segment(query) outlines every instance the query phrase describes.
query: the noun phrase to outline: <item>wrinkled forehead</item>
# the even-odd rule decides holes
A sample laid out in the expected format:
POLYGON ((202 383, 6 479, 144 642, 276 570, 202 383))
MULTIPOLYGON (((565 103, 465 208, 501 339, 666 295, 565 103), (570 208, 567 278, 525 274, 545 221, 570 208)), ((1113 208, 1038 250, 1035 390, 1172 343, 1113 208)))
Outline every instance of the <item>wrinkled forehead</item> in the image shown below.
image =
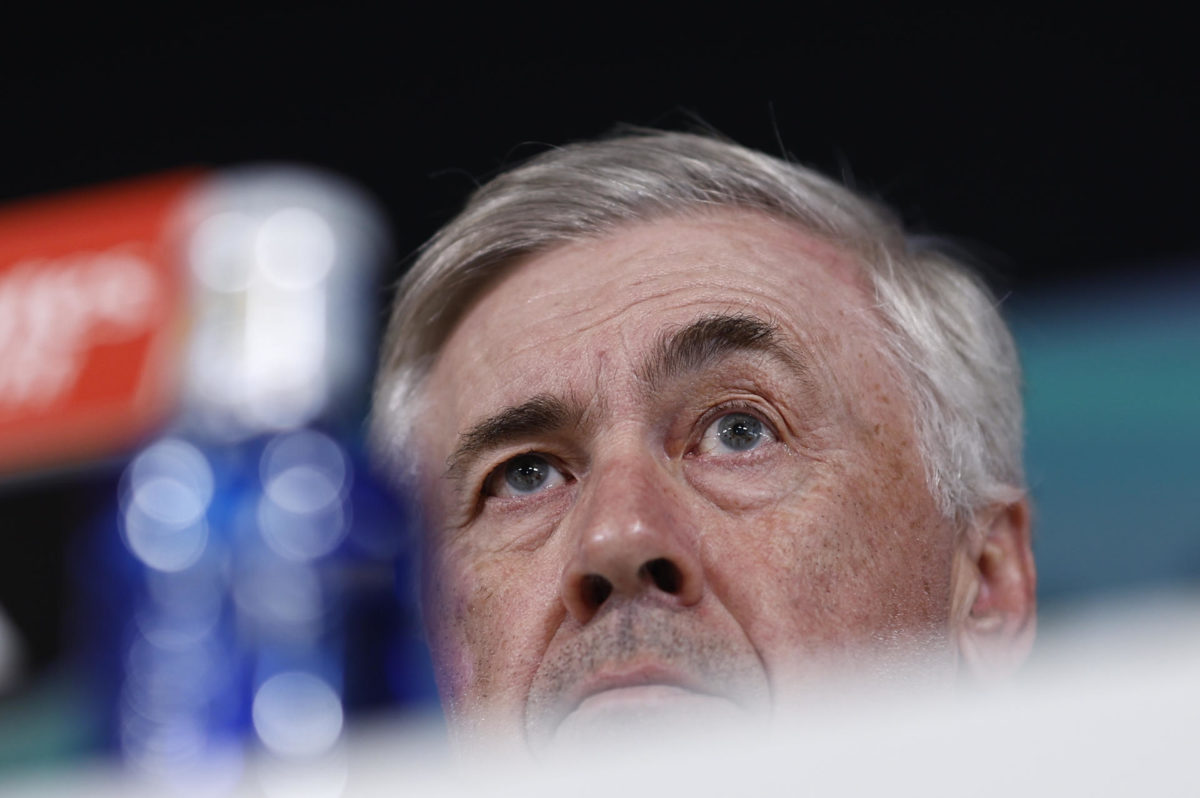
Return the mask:
POLYGON ((426 411, 443 423, 421 426, 443 438, 481 406, 515 404, 535 393, 561 394, 604 390, 623 377, 630 378, 663 334, 709 314, 741 315, 760 319, 778 329, 782 341, 812 355, 834 383, 854 360, 852 349, 868 350, 874 347, 875 324, 858 260, 839 248, 786 223, 758 213, 723 211, 694 217, 674 218, 628 226, 603 238, 570 243, 516 262, 472 300, 443 344, 426 383, 426 411))

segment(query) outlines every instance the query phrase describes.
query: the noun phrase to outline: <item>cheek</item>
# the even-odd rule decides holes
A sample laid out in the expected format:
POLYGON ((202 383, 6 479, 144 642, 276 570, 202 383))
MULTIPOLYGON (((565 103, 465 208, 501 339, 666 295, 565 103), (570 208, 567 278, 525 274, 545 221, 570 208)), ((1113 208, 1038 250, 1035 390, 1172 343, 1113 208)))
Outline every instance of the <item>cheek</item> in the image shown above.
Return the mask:
POLYGON ((869 537, 872 561, 879 563, 880 583, 889 589, 884 599, 890 615, 910 624, 944 625, 949 619, 952 565, 957 529, 937 509, 928 488, 912 440, 890 433, 886 425, 874 425, 869 432, 874 438, 874 455, 860 482, 862 487, 856 512, 863 525, 878 531, 869 537))
POLYGON ((948 620, 951 564, 950 532, 929 498, 922 482, 890 468, 886 460, 873 459, 871 467, 863 470, 858 479, 849 480, 845 495, 839 496, 830 515, 829 533, 821 538, 819 550, 812 552, 814 565, 818 570, 817 581, 847 624, 882 640, 911 634, 923 636, 948 620))
POLYGON ((950 551, 941 541, 946 537, 937 515, 910 510, 916 502, 911 494, 899 503, 880 476, 871 470, 837 481, 837 488, 815 487, 789 506, 772 508, 742 517, 718 534, 707 536, 706 552, 714 589, 726 600, 764 657, 785 663, 798 661, 820 650, 836 650, 909 636, 925 639, 949 618, 950 551))
POLYGON ((425 615, 440 691, 451 710, 460 707, 473 711, 480 705, 519 703, 545 646, 547 621, 558 599, 554 581, 535 574, 534 559, 502 556, 474 557, 462 552, 441 551, 425 571, 432 576, 425 594, 425 615))
POLYGON ((427 632, 439 690, 447 710, 453 712, 457 704, 468 692, 477 672, 468 641, 477 635, 471 628, 473 619, 471 607, 479 601, 471 596, 474 591, 468 580, 437 557, 427 556, 423 565, 422 610, 425 628, 427 632))

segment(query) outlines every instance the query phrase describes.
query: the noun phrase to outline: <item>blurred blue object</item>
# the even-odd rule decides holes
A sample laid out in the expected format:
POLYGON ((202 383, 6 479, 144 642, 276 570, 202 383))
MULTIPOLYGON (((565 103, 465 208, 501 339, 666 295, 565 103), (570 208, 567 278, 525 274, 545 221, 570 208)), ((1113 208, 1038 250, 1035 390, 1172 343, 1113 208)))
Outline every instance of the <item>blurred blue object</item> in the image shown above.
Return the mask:
POLYGON ((248 745, 288 760, 320 757, 339 745, 347 714, 371 709, 432 706, 434 690, 417 620, 408 511, 373 480, 362 456, 358 432, 373 360, 370 300, 384 247, 377 213, 346 184, 305 170, 272 168, 231 171, 214 176, 183 208, 182 265, 192 280, 191 317, 179 412, 170 427, 135 453, 123 471, 113 504, 101 513, 74 566, 87 598, 81 605, 87 639, 82 648, 100 710, 106 744, 138 771, 168 783, 235 784, 248 745))
POLYGON ((198 770, 236 766, 247 741, 287 758, 318 756, 338 743, 346 714, 371 709, 429 709, 435 700, 428 662, 419 635, 414 592, 402 578, 413 570, 405 512, 369 474, 361 457, 323 431, 309 428, 277 432, 230 445, 205 447, 174 436, 147 446, 125 469, 115 511, 88 536, 93 545, 75 567, 86 583, 89 666, 110 746, 141 771, 170 780, 187 779, 198 770))

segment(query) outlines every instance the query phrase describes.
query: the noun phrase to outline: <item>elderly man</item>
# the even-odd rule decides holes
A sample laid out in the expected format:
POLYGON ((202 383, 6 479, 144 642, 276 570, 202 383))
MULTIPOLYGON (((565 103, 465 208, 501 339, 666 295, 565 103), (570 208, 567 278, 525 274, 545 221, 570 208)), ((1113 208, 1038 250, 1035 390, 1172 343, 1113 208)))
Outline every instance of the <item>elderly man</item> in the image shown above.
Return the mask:
POLYGON ((455 736, 520 742, 533 750, 658 718, 728 722, 806 705, 831 678, 952 683, 960 676, 1004 673, 1019 664, 1031 646, 1035 617, 1029 510, 1023 493, 1019 372, 1012 340, 985 288, 966 269, 926 243, 912 240, 886 211, 807 169, 724 142, 691 134, 639 133, 546 152, 475 191, 465 210, 430 242, 401 285, 383 356, 374 412, 374 440, 401 482, 418 492, 426 531, 424 611, 441 693, 455 736))

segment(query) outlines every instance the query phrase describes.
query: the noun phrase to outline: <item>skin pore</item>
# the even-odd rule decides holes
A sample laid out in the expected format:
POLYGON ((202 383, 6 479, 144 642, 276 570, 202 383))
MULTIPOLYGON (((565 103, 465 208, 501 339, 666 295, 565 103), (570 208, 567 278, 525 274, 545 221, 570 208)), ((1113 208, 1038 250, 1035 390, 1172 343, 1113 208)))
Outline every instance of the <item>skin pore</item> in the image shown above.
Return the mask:
POLYGON ((456 737, 512 741, 538 749, 634 721, 754 718, 804 703, 829 675, 901 673, 919 652, 921 678, 951 681, 959 666, 959 642, 978 589, 978 537, 961 534, 938 512, 925 484, 907 399, 889 362, 854 258, 788 224, 751 212, 723 210, 632 225, 603 238, 566 245, 522 260, 477 298, 455 327, 430 374, 415 434, 429 534, 424 608, 444 704, 456 737))

